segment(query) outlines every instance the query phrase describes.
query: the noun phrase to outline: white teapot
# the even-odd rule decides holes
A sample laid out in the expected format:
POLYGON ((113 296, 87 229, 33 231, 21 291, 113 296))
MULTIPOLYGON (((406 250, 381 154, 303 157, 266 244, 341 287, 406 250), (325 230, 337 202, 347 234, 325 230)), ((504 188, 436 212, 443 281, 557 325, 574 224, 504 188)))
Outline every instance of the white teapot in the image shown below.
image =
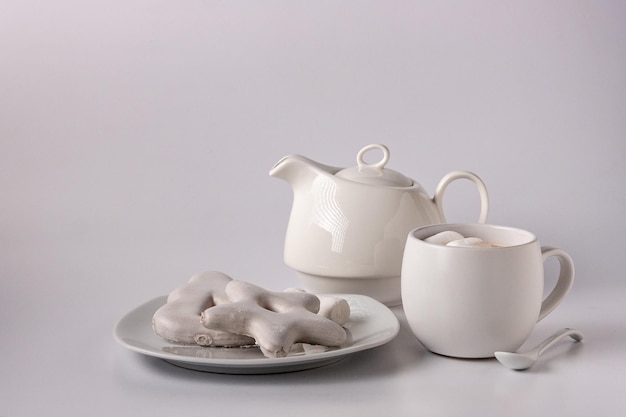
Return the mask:
POLYGON ((284 255, 285 263, 296 271, 304 287, 314 293, 356 293, 370 296, 388 305, 401 304, 400 285, 402 258, 408 233, 416 227, 446 222, 442 206, 442 197, 447 186, 456 179, 464 178, 476 183, 482 203, 478 222, 485 223, 488 211, 488 193, 483 181, 472 172, 454 171, 441 178, 432 199, 416 181, 385 167, 390 157, 387 146, 375 144, 364 147, 357 155, 357 166, 346 169, 324 165, 299 155, 292 155, 282 158, 270 171, 269 175, 285 180, 292 186, 294 198, 285 240, 284 255), (370 165, 364 161, 364 155, 371 150, 381 150, 384 158, 370 165))

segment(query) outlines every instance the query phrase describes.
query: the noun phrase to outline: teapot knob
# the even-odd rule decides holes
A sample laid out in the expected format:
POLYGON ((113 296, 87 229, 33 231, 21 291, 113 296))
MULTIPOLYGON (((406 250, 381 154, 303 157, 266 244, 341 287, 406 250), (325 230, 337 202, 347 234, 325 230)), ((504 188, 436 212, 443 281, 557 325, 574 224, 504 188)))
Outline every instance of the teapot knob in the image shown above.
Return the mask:
POLYGON ((357 155, 357 163, 359 167, 373 167, 379 169, 383 169, 389 160, 390 153, 388 148, 384 145, 380 144, 373 144, 366 146, 359 151, 357 155), (364 154, 371 150, 379 150, 382 152, 383 156, 381 160, 375 163, 369 164, 364 160, 364 154))
POLYGON ((335 173, 337 177, 350 180, 359 183, 379 186, 394 187, 409 187, 413 185, 413 180, 391 169, 384 168, 389 160, 390 153, 388 148, 384 145, 378 144, 373 144, 364 147, 357 153, 357 162, 358 166, 343 169, 335 173), (382 152, 382 159, 374 163, 367 163, 364 159, 364 154, 372 150, 377 150, 382 152))

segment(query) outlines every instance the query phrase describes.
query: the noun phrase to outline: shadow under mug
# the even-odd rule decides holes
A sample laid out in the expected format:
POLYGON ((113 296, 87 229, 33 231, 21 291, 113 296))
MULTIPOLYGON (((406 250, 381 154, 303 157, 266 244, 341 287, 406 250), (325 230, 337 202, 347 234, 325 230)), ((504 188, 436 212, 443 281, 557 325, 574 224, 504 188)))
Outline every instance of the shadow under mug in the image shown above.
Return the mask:
POLYGON ((571 257, 561 249, 541 246, 535 235, 525 230, 486 224, 440 224, 421 227, 409 232, 403 258, 401 277, 401 293, 403 306, 409 326, 422 345, 432 352, 452 357, 473 358, 493 357, 495 351, 514 351, 524 343, 537 323, 559 305, 570 289, 574 278, 574 267, 571 257), (444 231, 455 231, 466 237, 478 237, 499 247, 454 247, 425 242, 426 238, 444 231), (553 256, 559 260, 560 267, 558 281, 549 295, 544 300, 544 261, 553 256))

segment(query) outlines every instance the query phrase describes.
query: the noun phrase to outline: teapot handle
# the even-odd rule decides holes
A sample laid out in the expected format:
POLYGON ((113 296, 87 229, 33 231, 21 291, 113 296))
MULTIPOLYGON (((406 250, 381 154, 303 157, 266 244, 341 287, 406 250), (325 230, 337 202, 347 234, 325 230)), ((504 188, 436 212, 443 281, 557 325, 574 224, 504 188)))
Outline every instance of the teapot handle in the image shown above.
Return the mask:
POLYGON ((464 171, 454 171, 449 173, 442 178, 437 186, 433 200, 439 212, 443 223, 447 223, 445 217, 443 210, 443 197, 445 190, 450 183, 458 179, 467 179, 473 182, 477 186, 480 197, 481 205, 480 213, 478 223, 485 223, 488 215, 489 202, 487 189, 482 179, 472 172, 464 171))

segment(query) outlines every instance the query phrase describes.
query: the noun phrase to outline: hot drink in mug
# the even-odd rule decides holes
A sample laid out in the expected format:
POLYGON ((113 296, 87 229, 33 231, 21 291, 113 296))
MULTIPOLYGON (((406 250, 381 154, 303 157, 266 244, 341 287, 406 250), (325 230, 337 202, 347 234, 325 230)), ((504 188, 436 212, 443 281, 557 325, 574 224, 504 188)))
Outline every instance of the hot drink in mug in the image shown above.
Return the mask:
POLYGON ((507 227, 484 224, 443 224, 422 227, 409 232, 403 258, 401 277, 401 292, 404 311, 411 329, 422 345, 432 352, 453 357, 474 358, 492 357, 496 351, 513 351, 520 347, 528 337, 536 323, 552 311, 563 299, 571 287, 574 276, 574 265, 569 255, 561 249, 541 246, 536 237, 528 231, 507 227), (544 261, 553 256, 559 260, 560 268, 558 280, 552 292, 544 299, 544 261), (456 237, 444 243, 445 238, 456 237), (453 240, 466 242, 454 244, 453 240))

